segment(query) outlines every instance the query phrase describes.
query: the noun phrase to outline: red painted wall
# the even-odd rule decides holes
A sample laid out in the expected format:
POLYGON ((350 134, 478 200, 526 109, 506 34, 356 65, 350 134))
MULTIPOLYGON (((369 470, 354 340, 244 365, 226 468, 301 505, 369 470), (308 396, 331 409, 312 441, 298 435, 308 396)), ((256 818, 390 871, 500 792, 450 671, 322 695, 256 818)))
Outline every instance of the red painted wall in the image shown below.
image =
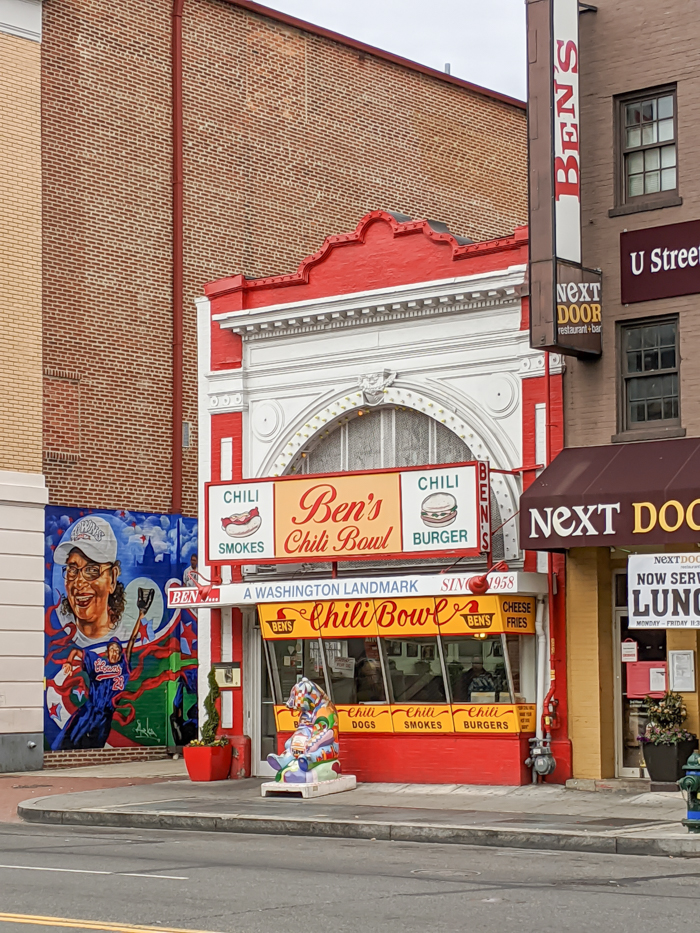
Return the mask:
MULTIPOLYGON (((437 736, 388 735, 360 736, 340 734, 340 759, 343 773, 356 775, 357 780, 365 782, 410 783, 449 783, 491 785, 523 785, 531 782, 531 771, 523 764, 530 751, 527 736, 473 736, 452 734, 437 736)), ((290 734, 278 734, 278 749, 280 752, 290 734)))

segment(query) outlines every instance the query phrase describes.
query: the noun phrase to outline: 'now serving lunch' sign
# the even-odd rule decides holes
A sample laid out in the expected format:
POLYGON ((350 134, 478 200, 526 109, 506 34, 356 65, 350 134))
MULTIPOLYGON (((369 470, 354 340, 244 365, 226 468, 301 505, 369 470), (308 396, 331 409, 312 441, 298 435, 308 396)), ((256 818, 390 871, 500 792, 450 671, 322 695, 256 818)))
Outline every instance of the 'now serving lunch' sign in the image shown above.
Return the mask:
POLYGON ((490 493, 489 464, 483 460, 447 466, 282 478, 272 480, 214 483, 206 486, 207 563, 223 564, 344 561, 374 557, 399 558, 405 556, 475 555, 490 550, 490 493))
POLYGON ((628 615, 630 628, 700 628, 700 552, 694 553, 631 554, 628 561, 628 615))

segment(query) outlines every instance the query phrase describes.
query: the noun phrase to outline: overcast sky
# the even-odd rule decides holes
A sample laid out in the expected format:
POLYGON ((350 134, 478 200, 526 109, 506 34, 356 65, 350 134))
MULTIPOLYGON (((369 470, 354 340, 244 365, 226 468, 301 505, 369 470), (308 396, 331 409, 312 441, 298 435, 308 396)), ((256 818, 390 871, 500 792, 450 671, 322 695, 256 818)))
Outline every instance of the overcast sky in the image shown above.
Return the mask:
POLYGON ((483 86, 523 99, 525 95, 525 0, 260 0, 265 5, 440 70, 449 62, 452 74, 483 86))

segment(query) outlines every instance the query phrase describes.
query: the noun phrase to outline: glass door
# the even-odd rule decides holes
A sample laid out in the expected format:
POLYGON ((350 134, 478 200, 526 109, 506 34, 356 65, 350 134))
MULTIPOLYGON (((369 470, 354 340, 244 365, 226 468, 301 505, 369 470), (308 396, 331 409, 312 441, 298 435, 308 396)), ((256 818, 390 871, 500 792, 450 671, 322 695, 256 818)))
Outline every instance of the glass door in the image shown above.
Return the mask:
POLYGON ((257 630, 260 659, 260 674, 261 694, 260 699, 259 760, 258 774, 265 776, 275 773, 267 762, 267 755, 277 753, 277 734, 274 710, 274 699, 265 651, 265 647, 258 626, 257 630))
POLYGON ((622 572, 614 576, 615 599, 613 632, 614 644, 616 725, 616 765, 617 777, 647 777, 643 757, 643 748, 637 737, 644 732, 648 721, 645 699, 650 662, 658 662, 662 666, 666 661, 666 629, 630 629, 628 622, 627 603, 627 574, 622 572))
POLYGON ((244 611, 244 713, 245 731, 251 738, 251 768, 253 776, 270 777, 276 772, 267 764, 267 755, 276 751, 276 729, 274 713, 274 704, 263 643, 255 609, 244 611))

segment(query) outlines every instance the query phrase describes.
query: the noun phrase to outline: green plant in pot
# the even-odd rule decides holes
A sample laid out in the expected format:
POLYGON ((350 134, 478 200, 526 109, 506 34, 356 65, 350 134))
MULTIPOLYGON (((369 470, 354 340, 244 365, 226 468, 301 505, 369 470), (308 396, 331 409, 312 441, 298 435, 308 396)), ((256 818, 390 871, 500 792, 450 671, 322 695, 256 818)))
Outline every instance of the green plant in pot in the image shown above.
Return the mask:
POLYGON ((656 783, 675 783, 683 774, 682 767, 698 744, 698 738, 683 727, 687 716, 687 710, 681 694, 667 691, 662 698, 646 697, 648 723, 643 734, 638 737, 643 749, 644 759, 651 780, 656 783))
POLYGON ((204 702, 207 718, 201 729, 201 738, 191 741, 184 749, 184 757, 189 777, 193 781, 208 781, 223 780, 229 777, 232 757, 232 749, 226 736, 217 737, 220 719, 216 703, 221 693, 216 679, 215 668, 212 668, 208 675, 209 690, 204 702))

